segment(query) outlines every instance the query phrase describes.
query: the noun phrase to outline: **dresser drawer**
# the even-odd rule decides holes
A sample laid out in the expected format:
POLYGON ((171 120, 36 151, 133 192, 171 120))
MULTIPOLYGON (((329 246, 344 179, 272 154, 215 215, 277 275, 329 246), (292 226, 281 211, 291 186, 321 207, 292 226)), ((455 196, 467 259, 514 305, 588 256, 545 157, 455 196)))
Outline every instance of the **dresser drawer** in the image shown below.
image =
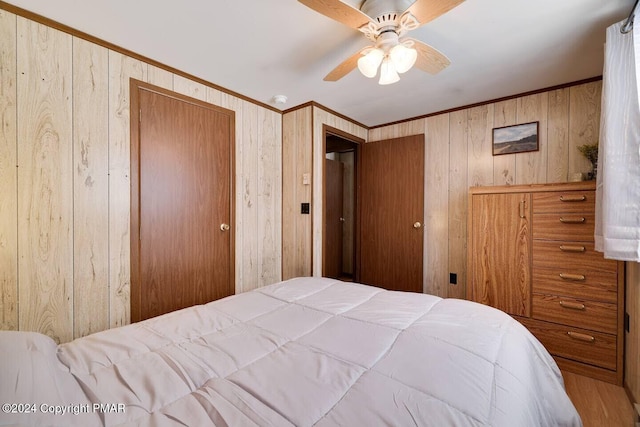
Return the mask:
POLYGON ((557 295, 612 303, 616 303, 618 298, 618 291, 617 274, 615 273, 593 270, 586 267, 579 267, 575 269, 568 268, 555 268, 551 269, 534 266, 532 272, 532 292, 557 295))
POLYGON ((576 299, 552 295, 532 294, 532 317, 539 320, 543 320, 586 329, 612 334, 616 334, 617 328, 617 305, 608 303, 597 302, 580 299, 576 299))
POLYGON ((586 242, 578 242, 533 240, 533 267, 548 268, 561 271, 570 270, 581 270, 586 269, 612 273, 617 273, 617 261, 605 259, 601 253, 594 250, 594 244, 586 242))
POLYGON ((581 191, 571 191, 541 192, 533 193, 533 213, 556 213, 560 212, 564 213, 591 212, 595 211, 595 191, 591 190, 585 190, 581 191))
POLYGON ((551 354, 565 358, 593 365, 612 370, 616 370, 616 336, 547 322, 530 319, 519 319, 537 338, 551 354))
POLYGON ((592 211, 591 213, 568 213, 563 214, 555 213, 548 214, 534 213, 533 218, 532 231, 533 239, 539 239, 588 242, 594 242, 594 231, 595 215, 592 211))

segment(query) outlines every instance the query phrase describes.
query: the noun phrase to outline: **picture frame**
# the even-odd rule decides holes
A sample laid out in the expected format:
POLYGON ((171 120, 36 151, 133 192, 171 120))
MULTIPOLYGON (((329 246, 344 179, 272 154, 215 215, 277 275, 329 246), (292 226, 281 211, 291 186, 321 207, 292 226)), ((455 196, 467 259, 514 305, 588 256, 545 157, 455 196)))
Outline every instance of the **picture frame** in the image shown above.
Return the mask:
POLYGON ((516 125, 494 128, 492 134, 492 147, 494 156, 499 155, 538 151, 539 149, 539 140, 538 136, 539 126, 539 121, 526 123, 516 125))

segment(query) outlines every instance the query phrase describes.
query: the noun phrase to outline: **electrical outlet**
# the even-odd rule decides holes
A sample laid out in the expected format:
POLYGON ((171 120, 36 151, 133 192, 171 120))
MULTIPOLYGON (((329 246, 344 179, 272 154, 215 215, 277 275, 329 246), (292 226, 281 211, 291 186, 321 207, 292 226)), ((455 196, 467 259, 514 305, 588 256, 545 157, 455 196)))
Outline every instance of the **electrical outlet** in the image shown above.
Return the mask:
POLYGON ((450 284, 457 285, 457 274, 455 273, 450 273, 450 284))
POLYGON ((310 203, 301 203, 301 214, 310 214, 310 203))

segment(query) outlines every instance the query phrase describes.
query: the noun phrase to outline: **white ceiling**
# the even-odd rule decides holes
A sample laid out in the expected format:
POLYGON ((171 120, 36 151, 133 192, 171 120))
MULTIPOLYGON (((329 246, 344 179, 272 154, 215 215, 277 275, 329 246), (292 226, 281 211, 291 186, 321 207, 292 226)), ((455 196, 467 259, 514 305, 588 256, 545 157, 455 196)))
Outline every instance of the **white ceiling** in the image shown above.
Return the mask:
MULTIPOLYGON (((468 0, 444 15, 412 32, 410 36, 433 46, 448 56, 452 65, 434 77, 415 68, 401 76, 401 82, 387 86, 379 86, 376 79, 367 79, 355 70, 338 82, 324 82, 323 77, 342 61, 369 43, 362 34, 315 12, 295 0, 184 0, 180 2, 161 0, 8 0, 11 4, 41 15, 258 101, 285 110, 309 101, 314 101, 368 126, 372 126, 602 75, 604 37, 606 27, 628 17, 635 0, 468 0), (273 103, 273 95, 284 94, 289 98, 285 105, 273 103)), ((345 0, 356 7, 359 0, 345 0)))

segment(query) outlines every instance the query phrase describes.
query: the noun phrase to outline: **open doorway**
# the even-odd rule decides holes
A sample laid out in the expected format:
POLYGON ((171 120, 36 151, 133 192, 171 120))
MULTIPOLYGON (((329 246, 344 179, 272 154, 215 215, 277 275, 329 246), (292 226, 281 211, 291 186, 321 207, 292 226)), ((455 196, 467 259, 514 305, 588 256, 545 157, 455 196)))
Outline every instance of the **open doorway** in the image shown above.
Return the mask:
POLYGON ((357 199, 357 168, 359 147, 363 140, 324 125, 325 158, 324 165, 324 175, 323 256, 323 276, 348 281, 358 280, 357 257, 358 204, 357 199))

